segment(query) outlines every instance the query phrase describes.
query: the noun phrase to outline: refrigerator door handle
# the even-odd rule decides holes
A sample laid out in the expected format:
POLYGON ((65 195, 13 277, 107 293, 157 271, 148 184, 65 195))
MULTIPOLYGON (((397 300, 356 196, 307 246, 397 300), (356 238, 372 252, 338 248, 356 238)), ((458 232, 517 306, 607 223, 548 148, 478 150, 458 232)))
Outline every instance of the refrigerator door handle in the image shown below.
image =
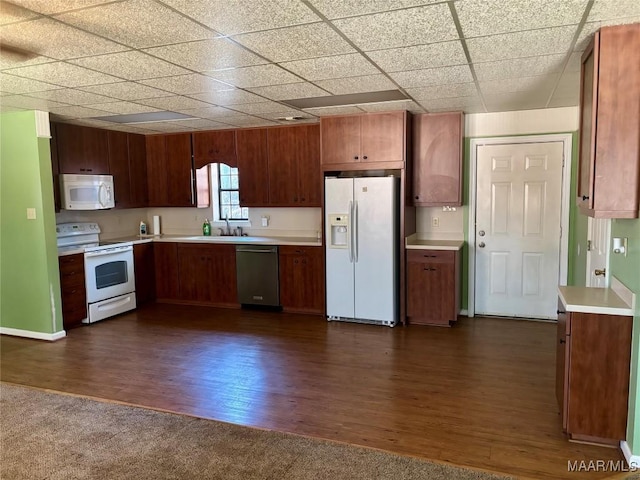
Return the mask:
POLYGON ((352 264, 354 262, 353 251, 353 242, 352 238, 353 232, 353 202, 349 200, 349 223, 347 227, 348 229, 347 247, 348 247, 349 260, 352 264))
POLYGON ((354 202, 353 211, 354 215, 353 224, 354 228, 353 229, 353 253, 354 263, 358 263, 358 202, 356 201, 354 202))

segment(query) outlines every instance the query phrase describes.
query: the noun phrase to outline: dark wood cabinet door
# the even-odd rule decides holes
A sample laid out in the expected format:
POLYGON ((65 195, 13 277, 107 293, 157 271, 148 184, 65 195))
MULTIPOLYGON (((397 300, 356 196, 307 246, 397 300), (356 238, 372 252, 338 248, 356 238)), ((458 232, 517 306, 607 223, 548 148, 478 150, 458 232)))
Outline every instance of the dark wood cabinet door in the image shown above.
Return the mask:
POLYGON ((108 146, 109 169, 114 181, 115 208, 129 208, 131 205, 130 190, 130 179, 128 149, 128 138, 127 133, 116 131, 107 131, 108 146))
POLYGON ((277 127, 268 129, 268 159, 269 181, 269 197, 271 206, 299 206, 300 201, 299 197, 297 175, 297 163, 299 159, 299 127, 277 127))
POLYGON ((414 206, 462 206, 462 133, 463 117, 462 113, 446 113, 442 114, 425 114, 413 116, 413 180, 414 206))
POLYGON ((357 115, 350 116, 336 116, 322 117, 320 122, 321 130, 321 159, 322 165, 353 163, 359 162, 361 153, 361 116, 357 115))
POLYGON ((210 245, 211 253, 211 274, 213 291, 212 296, 212 300, 214 304, 225 306, 238 306, 237 287, 236 254, 234 245, 210 245))
POLYGON ((87 308, 85 282, 84 259, 83 254, 59 256, 59 266, 60 276, 63 325, 64 329, 68 329, 82 324, 82 320, 87 319, 87 308))
POLYGON ((292 312, 323 314, 325 294, 324 287, 324 257, 322 247, 310 247, 280 246, 279 251, 279 262, 280 302, 284 310, 292 312))
POLYGON ((577 191, 577 205, 589 209, 593 204, 593 162, 595 155, 595 137, 596 107, 595 102, 597 98, 597 74, 599 51, 599 32, 596 32, 593 40, 582 56, 581 78, 580 140, 577 191))
POLYGON ((153 207, 164 206, 168 206, 168 191, 167 180, 168 182, 167 167, 166 142, 164 135, 147 135, 145 139, 146 163, 148 195, 148 205, 153 207))
POLYGON ((191 133, 185 133, 183 134, 170 134, 165 136, 166 154, 166 170, 167 196, 168 206, 176 207, 183 206, 192 206, 195 204, 193 180, 193 174, 191 144, 191 133))
POLYGON ((58 124, 56 128, 60 173, 91 174, 109 174, 107 130, 67 124, 58 124))
POLYGON ((194 164, 196 169, 200 168, 210 163, 224 163, 233 167, 237 167, 236 142, 236 130, 214 130, 216 131, 196 132, 192 133, 193 145, 194 164))
POLYGON ((568 315, 564 310, 562 303, 558 301, 558 310, 556 344, 556 397, 562 417, 563 425, 563 429, 566 430, 567 412, 567 390, 566 386, 568 378, 568 362, 567 360, 569 352, 568 345, 569 338, 567 326, 568 315))
POLYGON ((360 162, 404 162, 405 158, 406 124, 406 112, 391 112, 387 113, 369 114, 361 116, 361 151, 360 162))
POLYGON ((319 207, 322 205, 321 191, 322 191, 322 177, 320 161, 320 130, 319 125, 307 125, 299 127, 297 163, 298 189, 298 197, 300 206, 319 207))
POLYGON ((176 300, 180 298, 180 288, 178 272, 178 243, 156 242, 153 249, 155 276, 155 287, 157 300, 176 300))
POLYGON ((146 150, 146 143, 144 135, 132 134, 128 134, 128 148, 129 168, 130 190, 130 207, 134 208, 145 207, 149 205, 147 175, 146 150))
POLYGON ((59 212, 61 208, 59 174, 60 174, 57 147, 57 141, 56 124, 51 122, 50 128, 51 134, 50 149, 52 169, 53 188, 54 204, 55 212, 59 212))
POLYGON ((134 244, 134 268, 136 291, 136 302, 139 307, 155 299, 155 269, 154 246, 150 241, 149 243, 134 244))
POLYGON ((267 135, 267 129, 240 129, 236 131, 238 169, 239 173, 239 184, 240 204, 245 207, 265 207, 269 205, 269 193, 267 135))
POLYGON ((235 255, 235 245, 180 244, 178 256, 179 257, 180 299, 189 302, 216 305, 237 305, 237 293, 235 255))

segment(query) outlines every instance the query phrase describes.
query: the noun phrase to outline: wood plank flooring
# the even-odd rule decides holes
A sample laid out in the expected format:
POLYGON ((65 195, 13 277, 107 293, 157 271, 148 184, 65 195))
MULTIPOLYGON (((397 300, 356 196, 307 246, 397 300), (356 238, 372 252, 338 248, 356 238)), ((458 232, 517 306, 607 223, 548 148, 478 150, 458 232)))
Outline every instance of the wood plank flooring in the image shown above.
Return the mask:
POLYGON ((569 443, 561 433, 561 422, 555 396, 555 324, 503 319, 463 319, 451 329, 417 326, 395 328, 324 321, 323 317, 159 304, 151 304, 135 312, 68 331, 68 337, 54 343, 4 336, 0 338, 1 361, 0 378, 4 381, 152 407, 245 425, 296 433, 529 478, 606 478, 607 473, 568 473, 568 460, 622 460, 622 454, 616 449, 569 443))

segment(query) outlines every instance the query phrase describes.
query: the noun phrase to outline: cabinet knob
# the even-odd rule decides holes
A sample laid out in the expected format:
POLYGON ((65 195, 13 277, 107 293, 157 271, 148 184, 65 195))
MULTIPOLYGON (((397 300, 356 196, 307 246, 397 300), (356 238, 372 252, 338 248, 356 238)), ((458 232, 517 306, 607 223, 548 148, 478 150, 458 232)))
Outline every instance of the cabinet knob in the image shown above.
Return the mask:
POLYGON ((566 342, 566 340, 565 339, 561 339, 559 340, 560 344, 565 344, 566 342))
POLYGON ((369 158, 365 155, 364 157, 363 155, 363 159, 367 160, 365 159, 369 158))
POLYGON ((589 196, 583 195, 582 198, 583 201, 585 201, 589 199, 589 196))
POLYGON ((416 194, 415 199, 419 199, 419 196, 417 195, 416 194))
POLYGON ((558 309, 557 312, 557 314, 564 314, 567 312, 558 309))
POLYGON ((358 160, 359 157, 358 156, 354 156, 354 159, 357 160, 358 160))

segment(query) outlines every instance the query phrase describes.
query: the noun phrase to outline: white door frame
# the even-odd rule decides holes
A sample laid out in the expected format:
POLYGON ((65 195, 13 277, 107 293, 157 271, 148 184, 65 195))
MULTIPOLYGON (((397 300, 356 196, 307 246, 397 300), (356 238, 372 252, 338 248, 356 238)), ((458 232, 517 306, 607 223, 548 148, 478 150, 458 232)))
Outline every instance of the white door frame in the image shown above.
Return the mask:
POLYGON ((477 169, 477 151, 479 146, 492 145, 538 143, 553 142, 562 142, 564 159, 562 170, 562 186, 560 258, 559 285, 566 285, 568 272, 569 224, 572 151, 572 133, 563 134, 535 135, 528 136, 475 138, 470 139, 470 164, 469 197, 468 249, 469 253, 468 272, 468 316, 472 318, 475 314, 475 259, 476 217, 477 169))

